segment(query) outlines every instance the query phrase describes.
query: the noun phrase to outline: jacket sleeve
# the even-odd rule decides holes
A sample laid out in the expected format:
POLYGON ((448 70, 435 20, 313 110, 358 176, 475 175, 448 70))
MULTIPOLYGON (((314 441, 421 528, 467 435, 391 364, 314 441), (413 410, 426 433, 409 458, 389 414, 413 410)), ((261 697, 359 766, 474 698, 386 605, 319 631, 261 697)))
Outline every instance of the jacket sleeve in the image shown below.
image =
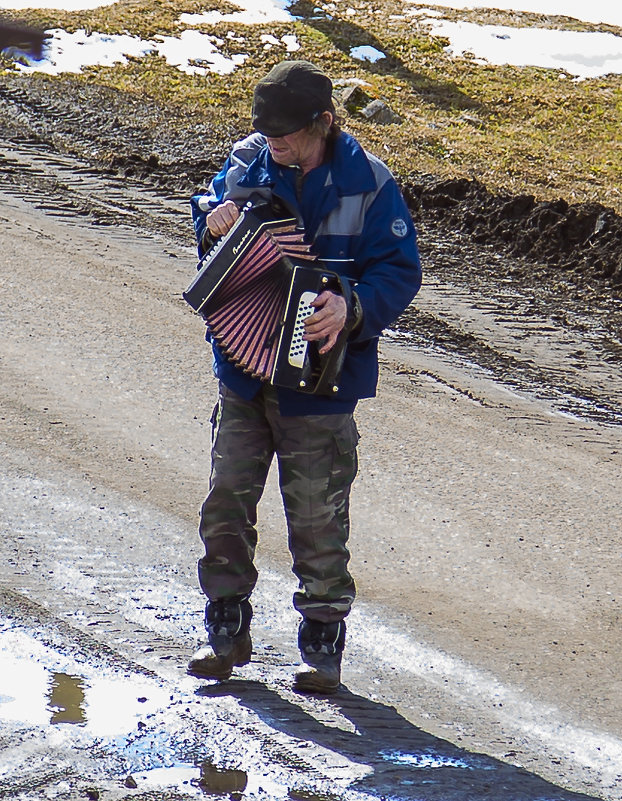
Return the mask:
POLYGON ((203 195, 195 195, 190 199, 193 223, 200 259, 210 249, 213 243, 207 228, 206 219, 208 213, 226 200, 232 200, 242 206, 249 195, 249 190, 237 185, 247 168, 265 144, 265 137, 259 134, 253 134, 247 138, 236 143, 219 173, 212 179, 207 192, 203 195))
POLYGON ((354 256, 359 272, 359 279, 355 289, 362 311, 362 319, 351 338, 354 342, 368 340, 379 336, 408 306, 421 286, 422 272, 415 228, 406 204, 395 181, 391 178, 383 186, 366 212, 363 227, 354 256))

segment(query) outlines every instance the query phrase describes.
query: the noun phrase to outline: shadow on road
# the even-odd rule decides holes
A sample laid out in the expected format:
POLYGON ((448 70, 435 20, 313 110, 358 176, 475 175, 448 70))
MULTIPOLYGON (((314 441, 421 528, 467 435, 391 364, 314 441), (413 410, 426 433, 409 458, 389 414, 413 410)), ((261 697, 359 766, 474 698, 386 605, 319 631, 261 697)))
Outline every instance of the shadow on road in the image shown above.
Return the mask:
POLYGON ((273 729, 332 752, 369 769, 369 774, 349 785, 349 791, 358 790, 378 796, 421 801, 582 801, 593 797, 564 790, 527 771, 484 755, 468 752, 413 725, 392 707, 356 695, 344 688, 337 694, 321 702, 320 717, 326 717, 326 704, 334 715, 344 716, 352 725, 355 731, 347 731, 319 720, 292 700, 287 699, 271 688, 257 681, 234 680, 226 683, 202 687, 196 694, 205 698, 230 696, 235 698, 273 729))

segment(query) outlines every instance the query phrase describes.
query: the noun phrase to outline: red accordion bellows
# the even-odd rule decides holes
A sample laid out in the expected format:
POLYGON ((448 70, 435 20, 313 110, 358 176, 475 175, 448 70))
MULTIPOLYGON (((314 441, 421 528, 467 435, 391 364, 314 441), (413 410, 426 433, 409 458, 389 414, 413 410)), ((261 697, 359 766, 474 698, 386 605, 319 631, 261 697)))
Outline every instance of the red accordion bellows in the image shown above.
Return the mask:
POLYGON ((228 358, 253 376, 263 379, 269 379, 274 369, 279 334, 289 293, 292 267, 289 256, 307 261, 314 260, 303 240, 302 234, 292 223, 259 233, 226 277, 212 294, 202 310, 211 335, 228 358))
POLYGON ((349 329, 345 326, 329 353, 321 354, 318 343, 304 341, 305 320, 314 310, 311 304, 318 294, 326 290, 342 295, 348 305, 350 297, 350 285, 335 272, 319 265, 303 240, 303 233, 294 217, 274 219, 274 210, 270 204, 262 200, 247 203, 233 227, 200 262, 197 275, 182 296, 190 306, 205 319, 212 339, 229 361, 253 376, 277 386, 302 392, 334 396, 338 392, 349 329))

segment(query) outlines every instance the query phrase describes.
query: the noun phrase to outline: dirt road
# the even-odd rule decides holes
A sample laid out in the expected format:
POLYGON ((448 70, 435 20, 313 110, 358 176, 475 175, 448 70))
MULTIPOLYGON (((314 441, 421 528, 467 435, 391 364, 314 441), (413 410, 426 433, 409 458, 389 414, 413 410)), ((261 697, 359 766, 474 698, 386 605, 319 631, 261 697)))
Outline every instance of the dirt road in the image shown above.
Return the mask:
POLYGON ((195 267, 184 198, 154 194, 138 184, 93 174, 86 166, 35 148, 0 148, 0 257, 2 289, 1 402, 2 614, 0 621, 0 796, 11 798, 193 798, 208 795, 279 799, 567 800, 584 796, 622 800, 621 545, 622 436, 618 417, 622 392, 621 365, 606 355, 596 324, 565 325, 546 315, 546 306, 513 293, 487 293, 484 285, 449 284, 435 273, 430 242, 428 280, 407 323, 383 341, 381 394, 359 406, 361 471, 353 495, 352 569, 360 592, 350 623, 343 691, 330 701, 298 697, 288 688, 297 658, 289 560, 274 475, 262 500, 253 662, 222 687, 194 681, 184 674, 186 657, 201 635, 202 601, 195 582, 197 513, 208 483, 209 419, 216 392, 202 326, 180 297, 195 267), (66 192, 40 194, 52 177, 66 192))

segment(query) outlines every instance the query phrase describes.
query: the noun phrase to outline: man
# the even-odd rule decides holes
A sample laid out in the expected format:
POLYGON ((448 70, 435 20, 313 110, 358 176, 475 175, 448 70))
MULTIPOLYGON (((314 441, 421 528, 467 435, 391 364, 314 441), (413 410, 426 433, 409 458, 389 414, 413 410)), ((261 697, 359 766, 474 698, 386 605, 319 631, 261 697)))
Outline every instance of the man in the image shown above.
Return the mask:
POLYGON ((300 584, 293 601, 302 618, 297 638, 305 668, 296 674, 293 687, 300 692, 331 693, 338 689, 346 629, 345 622, 355 595, 355 584, 348 570, 349 490, 356 474, 358 433, 352 416, 358 399, 375 395, 378 371, 377 342, 380 334, 408 305, 420 287, 421 271, 414 227, 404 201, 387 167, 336 126, 331 81, 319 68, 307 61, 286 61, 276 65, 255 87, 252 112, 256 133, 237 143, 205 196, 192 198, 194 224, 201 255, 232 228, 249 196, 258 195, 297 215, 314 252, 354 286, 349 306, 341 295, 325 290, 313 301, 314 313, 306 319, 304 338, 325 353, 332 348, 343 328, 350 330, 339 390, 333 397, 319 396, 271 386, 242 373, 214 346, 214 370, 220 381, 219 398, 213 417, 212 468, 209 493, 201 511, 200 533, 206 553, 199 561, 199 583, 208 600, 204 619, 209 642, 190 659, 188 673, 202 678, 227 679, 234 668, 250 662, 251 594, 258 576, 252 561, 257 540, 256 510, 272 459, 276 452, 294 570, 300 584))

